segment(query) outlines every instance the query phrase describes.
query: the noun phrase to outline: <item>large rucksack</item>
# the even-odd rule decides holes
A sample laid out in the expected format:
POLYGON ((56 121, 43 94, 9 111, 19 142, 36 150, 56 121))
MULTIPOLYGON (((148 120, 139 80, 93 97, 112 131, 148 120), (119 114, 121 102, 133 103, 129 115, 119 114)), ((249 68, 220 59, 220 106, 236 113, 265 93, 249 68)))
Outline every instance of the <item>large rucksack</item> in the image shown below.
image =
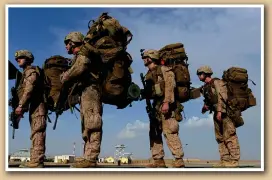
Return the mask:
POLYGON ((93 19, 93 23, 90 27, 90 21, 88 25, 89 30, 84 40, 84 44, 82 48, 80 53, 91 57, 96 60, 103 62, 102 65, 103 79, 102 102, 106 104, 115 105, 120 109, 124 108, 128 105, 134 100, 138 99, 140 93, 140 89, 137 85, 132 82, 131 74, 132 72, 131 65, 133 60, 130 55, 126 50, 128 45, 132 39, 132 33, 125 27, 121 25, 118 20, 108 15, 108 13, 102 13, 95 22, 93 19))
POLYGON ((186 102, 193 98, 191 95, 191 89, 190 84, 191 86, 191 80, 189 70, 188 68, 189 64, 187 63, 188 59, 187 55, 185 51, 184 46, 182 43, 172 43, 174 44, 169 44, 160 49, 159 51, 161 63, 162 65, 171 66, 175 75, 176 86, 175 91, 175 97, 182 103, 186 102))
MULTIPOLYGON (((227 88, 228 92, 228 97, 227 102, 229 106, 233 108, 242 112, 246 110, 251 107, 256 106, 256 99, 253 94, 252 91, 248 86, 248 73, 246 69, 238 67, 231 67, 223 72, 222 78, 226 83, 227 88)), ((255 86, 256 84, 252 81, 255 86)))
MULTIPOLYGON (((71 60, 62 56, 58 55, 54 55, 56 56, 52 56, 45 60, 44 64, 43 65, 43 72, 45 88, 45 98, 47 106, 50 111, 55 111, 55 108, 57 103, 59 99, 62 88, 62 84, 60 81, 60 76, 61 74, 69 69, 71 60)), ((66 101, 63 105, 62 109, 65 110, 69 109, 71 107, 75 106, 78 102, 78 95, 76 94, 70 95, 72 96, 67 97, 66 101)), ((70 88, 68 94, 69 94, 71 90, 70 88)))

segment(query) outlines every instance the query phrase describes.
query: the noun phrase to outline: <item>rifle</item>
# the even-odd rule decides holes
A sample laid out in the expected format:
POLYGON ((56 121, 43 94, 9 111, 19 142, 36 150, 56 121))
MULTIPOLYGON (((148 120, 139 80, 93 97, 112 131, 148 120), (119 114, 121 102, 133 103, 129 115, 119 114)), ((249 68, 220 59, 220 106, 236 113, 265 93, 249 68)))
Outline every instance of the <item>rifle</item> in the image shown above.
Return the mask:
POLYGON ((15 111, 18 105, 19 101, 16 91, 15 87, 12 87, 11 90, 12 97, 9 101, 9 106, 13 107, 12 108, 12 111, 9 116, 9 120, 11 121, 11 124, 10 124, 13 128, 12 139, 14 139, 15 135, 15 129, 18 129, 19 127, 18 121, 16 120, 20 117, 16 114, 15 115, 15 111))
POLYGON ((13 128, 12 139, 16 138, 15 137, 15 130, 18 129, 19 129, 19 123, 18 119, 19 117, 16 113, 15 115, 15 111, 18 106, 19 102, 19 98, 17 94, 17 89, 19 85, 20 79, 21 81, 22 76, 21 72, 9 61, 9 79, 15 79, 15 83, 14 87, 11 88, 11 94, 12 98, 9 99, 9 103, 8 105, 12 107, 12 111, 9 115, 9 121, 11 121, 11 124, 10 124, 13 128), (15 73, 15 78, 14 76, 15 73))
POLYGON ((54 109, 56 116, 55 121, 53 126, 53 130, 57 129, 56 128, 57 122, 59 115, 60 115, 64 112, 62 111, 65 111, 64 106, 66 103, 68 95, 67 86, 64 82, 64 84, 62 86, 59 96, 58 101, 57 101, 54 109))
MULTIPOLYGON (((146 111, 149 117, 150 123, 153 124, 151 123, 156 123, 157 119, 156 121, 156 113, 154 107, 152 107, 152 103, 151 105, 150 99, 149 99, 145 97, 143 97, 143 94, 145 94, 144 92, 146 89, 146 85, 143 74, 142 72, 140 75, 142 83, 144 88, 141 94, 141 99, 139 100, 141 100, 145 98, 146 100, 146 111)), ((156 135, 158 135, 158 133, 156 129, 155 130, 156 135)))
MULTIPOLYGON (((57 129, 56 128, 58 118, 63 112, 67 110, 67 102, 69 101, 69 97, 73 92, 77 86, 78 84, 79 83, 75 83, 72 87, 67 83, 64 83, 62 86, 59 96, 58 101, 57 101, 55 106, 54 109, 56 116, 55 121, 53 126, 53 130, 57 129), (70 92, 69 93, 70 88, 72 88, 70 92)), ((75 108, 79 111, 75 105, 74 108, 75 108)), ((68 105, 69 106, 70 106, 69 102, 68 105)))

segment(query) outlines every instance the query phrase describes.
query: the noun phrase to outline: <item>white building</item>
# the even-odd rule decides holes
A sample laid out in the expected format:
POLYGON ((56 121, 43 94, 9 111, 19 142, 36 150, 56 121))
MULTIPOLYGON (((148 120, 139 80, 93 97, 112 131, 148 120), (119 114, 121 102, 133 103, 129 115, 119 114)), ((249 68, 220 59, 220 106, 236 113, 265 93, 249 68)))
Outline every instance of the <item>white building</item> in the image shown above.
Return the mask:
POLYGON ((75 155, 63 155, 59 156, 55 156, 54 162, 57 163, 62 163, 66 162, 69 163, 73 163, 75 160, 75 155))
POLYGON ((99 164, 100 163, 104 163, 105 162, 105 158, 102 157, 98 159, 99 164))
POLYGON ((30 161, 30 151, 27 149, 22 149, 10 155, 10 161, 15 162, 19 162, 30 161))

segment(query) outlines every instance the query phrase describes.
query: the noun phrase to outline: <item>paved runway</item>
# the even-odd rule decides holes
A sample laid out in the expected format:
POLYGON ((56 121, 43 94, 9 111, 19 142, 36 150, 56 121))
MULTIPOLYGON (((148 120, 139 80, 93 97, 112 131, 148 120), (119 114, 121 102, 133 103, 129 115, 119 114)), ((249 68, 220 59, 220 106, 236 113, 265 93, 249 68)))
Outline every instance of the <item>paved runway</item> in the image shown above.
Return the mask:
MULTIPOLYGON (((115 165, 98 165, 97 169, 98 168, 146 168, 142 165, 126 165, 122 164, 121 166, 115 165)), ((185 168, 212 168, 212 164, 197 164, 189 163, 191 164, 186 164, 185 168)), ((70 165, 68 164, 55 164, 55 165, 51 163, 52 164, 46 164, 45 162, 45 168, 70 168, 70 165)), ((241 168, 260 168, 260 165, 258 164, 242 164, 238 167, 241 168)), ((19 167, 19 163, 13 163, 8 165, 10 166, 8 167, 13 168, 17 168, 19 167)), ((171 168, 170 166, 169 168, 171 168)))

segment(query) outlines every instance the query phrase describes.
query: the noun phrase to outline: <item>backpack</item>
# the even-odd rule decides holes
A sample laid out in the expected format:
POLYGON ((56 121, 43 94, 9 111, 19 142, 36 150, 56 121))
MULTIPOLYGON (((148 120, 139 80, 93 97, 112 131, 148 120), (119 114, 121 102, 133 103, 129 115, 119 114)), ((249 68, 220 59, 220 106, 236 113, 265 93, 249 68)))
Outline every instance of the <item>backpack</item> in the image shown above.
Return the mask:
MULTIPOLYGON (((56 55, 52 56, 45 60, 42 71, 43 72, 45 88, 44 92, 45 96, 45 99, 47 106, 50 111, 54 111, 55 106, 59 98, 62 87, 62 83, 60 81, 60 76, 63 72, 67 71, 70 67, 70 62, 71 60, 62 56, 56 55)), ((78 95, 71 95, 76 97, 68 97, 68 99, 65 103, 65 107, 62 109, 66 110, 73 106, 75 106, 78 102, 78 98, 77 100, 78 95), (72 100, 73 102, 70 101, 72 100)), ((71 89, 70 89, 68 93, 70 93, 71 89)))
POLYGON ((189 70, 188 68, 189 64, 187 63, 188 59, 187 55, 185 51, 184 46, 182 43, 175 43, 173 44, 169 44, 165 46, 159 50, 161 65, 171 66, 175 75, 176 86, 175 91, 175 97, 182 103, 186 102, 193 98, 191 94, 191 89, 190 84, 191 86, 191 80, 189 70))
POLYGON ((102 102, 106 104, 116 105, 118 109, 123 109, 134 100, 138 99, 140 95, 140 88, 136 84, 132 82, 132 76, 131 78, 132 70, 131 65, 133 61, 130 55, 126 50, 127 46, 132 39, 132 33, 125 27, 121 25, 118 20, 108 15, 108 13, 102 13, 95 22, 93 19, 93 23, 90 27, 90 20, 88 26, 89 30, 84 40, 84 44, 80 52, 89 57, 102 62, 102 102))
MULTIPOLYGON (((222 76, 222 80, 227 83, 226 84, 228 92, 228 97, 227 101, 228 105, 242 112, 246 110, 251 107, 256 106, 256 99, 252 91, 248 86, 248 73, 246 69, 238 67, 230 67, 230 68, 224 71, 222 76)), ((253 81, 251 82, 255 85, 256 85, 253 81)))

